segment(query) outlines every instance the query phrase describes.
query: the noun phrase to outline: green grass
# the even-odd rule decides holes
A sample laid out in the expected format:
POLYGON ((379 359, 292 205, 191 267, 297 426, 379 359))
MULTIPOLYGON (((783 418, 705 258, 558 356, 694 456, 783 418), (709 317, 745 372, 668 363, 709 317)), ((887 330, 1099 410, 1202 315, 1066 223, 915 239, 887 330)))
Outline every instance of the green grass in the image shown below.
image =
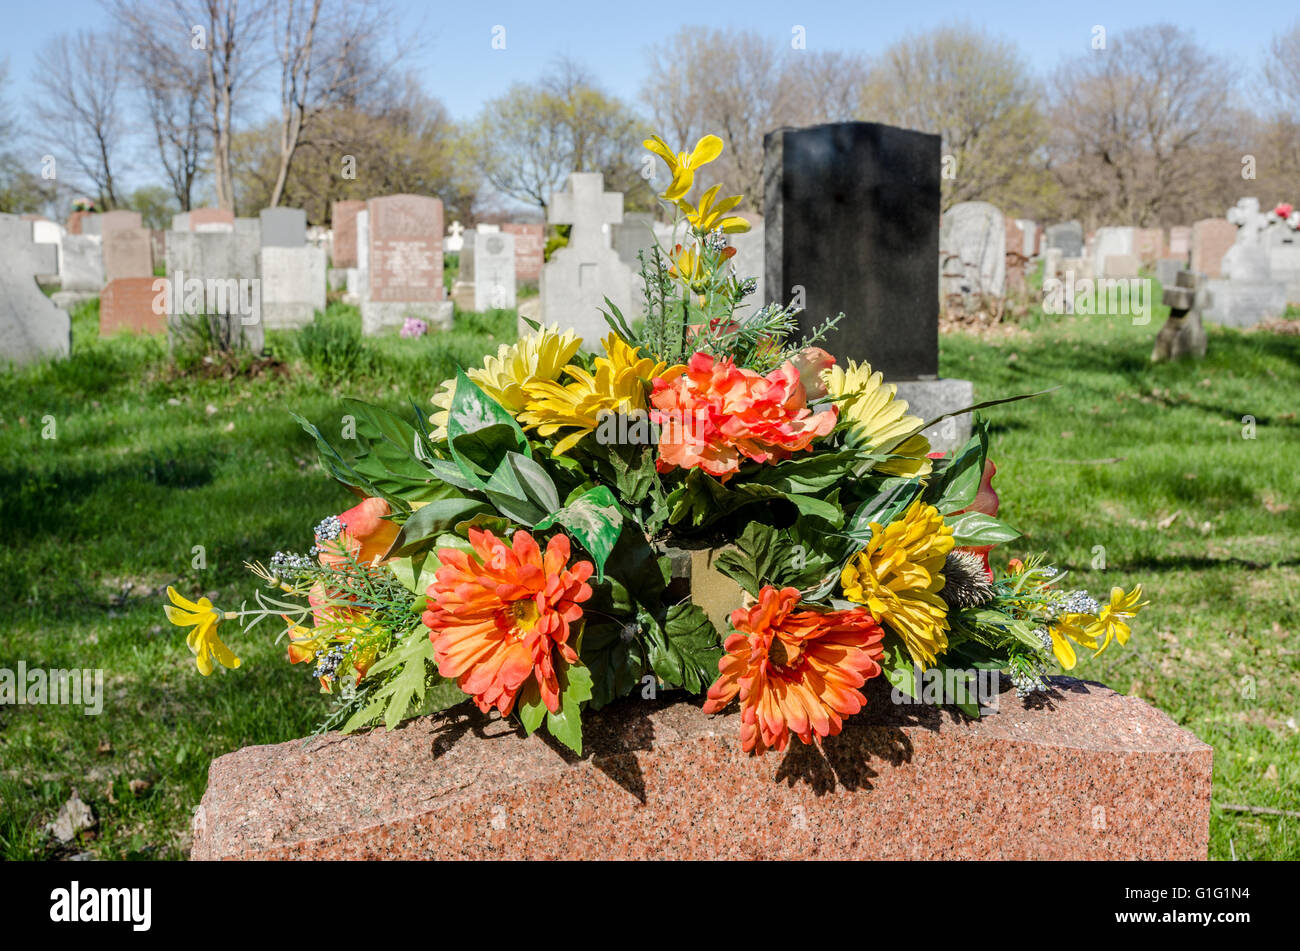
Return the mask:
MULTIPOLYGON (((45 859, 83 850, 102 858, 184 858, 190 817, 205 787, 209 760, 243 745, 283 741, 309 732, 326 710, 306 671, 288 666, 269 629, 257 642, 234 638, 245 667, 200 678, 178 632, 161 618, 161 590, 169 583, 234 606, 253 588, 241 562, 305 544, 315 521, 348 505, 348 497, 315 468, 313 446, 287 414, 297 412, 337 434, 344 394, 408 411, 411 400, 424 406, 435 385, 514 335, 513 313, 461 316, 454 332, 416 340, 356 338, 356 311, 334 305, 315 331, 271 336, 270 348, 283 365, 231 380, 200 363, 178 374, 159 340, 124 337, 99 341, 93 304, 75 314, 72 359, 0 375, 0 574, 0 666, 81 667, 105 670, 105 709, 97 718, 70 707, 0 707, 0 857, 45 859), (75 788, 100 817, 97 833, 68 849, 56 848, 42 830, 75 788), (206 568, 193 567, 197 545, 204 546, 206 568)), ((1214 802, 1300 811, 1300 760, 1293 698, 1300 689, 1300 506, 1299 337, 1211 329, 1209 358, 1196 364, 1150 366, 1146 360, 1163 313, 1143 327, 1119 318, 1029 318, 1014 337, 946 336, 942 342, 942 374, 973 379, 980 400, 1061 385, 1054 394, 991 411, 1002 514, 1026 535, 1000 557, 1046 550, 1092 592, 1141 580, 1151 601, 1128 648, 1083 661, 1074 673, 1146 698, 1215 748, 1214 802), (1256 421, 1256 439, 1241 438, 1246 414, 1256 421), (1096 546, 1105 548, 1106 569, 1092 568, 1096 546)), ((1300 858, 1297 819, 1213 811, 1211 855, 1221 858, 1300 858)))

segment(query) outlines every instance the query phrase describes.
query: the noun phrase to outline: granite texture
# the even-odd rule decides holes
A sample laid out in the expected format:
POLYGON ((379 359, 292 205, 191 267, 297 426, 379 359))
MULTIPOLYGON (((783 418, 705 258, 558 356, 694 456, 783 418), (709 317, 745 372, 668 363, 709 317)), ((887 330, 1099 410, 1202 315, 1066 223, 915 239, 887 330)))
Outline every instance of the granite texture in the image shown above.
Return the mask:
POLYGON ((1212 750, 1155 708, 1095 684, 1059 677, 1047 697, 1031 708, 1003 692, 999 712, 974 722, 935 707, 894 705, 880 678, 869 683, 869 707, 819 750, 794 741, 787 752, 751 758, 737 747, 738 713, 706 717, 695 700, 628 698, 584 718, 585 753, 579 758, 541 734, 527 739, 513 723, 481 715, 470 704, 387 731, 246 748, 213 761, 208 788, 194 819, 193 859, 702 859, 725 858, 1204 859, 1207 853, 1212 750))

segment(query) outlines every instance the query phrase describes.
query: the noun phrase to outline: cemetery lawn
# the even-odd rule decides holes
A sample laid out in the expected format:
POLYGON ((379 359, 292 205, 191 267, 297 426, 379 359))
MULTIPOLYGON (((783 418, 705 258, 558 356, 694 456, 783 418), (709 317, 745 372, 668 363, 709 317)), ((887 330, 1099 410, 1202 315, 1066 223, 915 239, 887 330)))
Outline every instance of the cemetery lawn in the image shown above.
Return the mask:
MULTIPOLYGON (((304 666, 289 667, 271 629, 228 637, 244 668, 200 677, 180 631, 164 621, 160 606, 168 583, 232 608, 253 589, 242 561, 309 546, 312 525, 349 505, 349 496, 317 470, 311 442, 287 413, 296 412, 337 433, 345 394, 409 412, 461 363, 469 366, 513 336, 514 313, 459 316, 455 332, 416 341, 358 339, 355 310, 336 307, 312 329, 268 341, 279 362, 231 379, 201 362, 182 375, 170 367, 160 339, 98 339, 94 305, 74 314, 74 356, 68 361, 0 375, 0 573, 0 667, 103 668, 104 713, 86 717, 77 707, 0 706, 0 858, 183 858, 211 758, 243 746, 303 737, 327 710, 304 666), (97 814, 97 827, 65 846, 44 833, 74 790, 97 814), (195 546, 202 546, 206 567, 195 568, 195 546)), ((1025 534, 999 557, 1048 551, 1094 594, 1141 580, 1152 604, 1137 621, 1128 648, 1083 660, 1073 673, 1146 698, 1216 749, 1210 853, 1214 858, 1300 859, 1300 742, 1294 698, 1300 690, 1300 426, 1300 336, 1210 329, 1210 356, 1201 364, 1149 366, 1146 359, 1164 312, 1142 327, 1111 317, 1026 318, 1013 336, 945 335, 941 342, 942 373, 975 380, 978 400, 1062 386, 1052 395, 991 410, 1002 515, 1025 534), (1229 811, 1227 805, 1284 811, 1287 815, 1229 811), (1254 417, 1256 439, 1243 439, 1243 416, 1254 417)))

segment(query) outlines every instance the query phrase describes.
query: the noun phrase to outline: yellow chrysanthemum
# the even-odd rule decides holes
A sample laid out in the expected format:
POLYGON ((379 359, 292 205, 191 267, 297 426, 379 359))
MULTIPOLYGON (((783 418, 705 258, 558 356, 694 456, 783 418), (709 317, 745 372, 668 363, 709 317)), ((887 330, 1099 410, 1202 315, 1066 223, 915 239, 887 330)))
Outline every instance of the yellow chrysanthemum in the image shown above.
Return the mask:
POLYGON ((574 429, 556 444, 552 454, 561 455, 598 427, 602 415, 609 412, 624 414, 646 410, 645 381, 663 373, 668 364, 639 356, 636 349, 612 333, 604 340, 605 355, 594 360, 594 375, 575 365, 566 366, 565 372, 573 381, 565 385, 552 381, 535 381, 524 386, 528 399, 526 408, 519 416, 520 421, 546 438, 563 429, 574 429))
POLYGON ((187 644, 196 658, 196 667, 206 677, 214 670, 214 658, 227 668, 238 668, 241 662, 220 639, 217 634, 217 628, 221 621, 235 615, 222 613, 205 597, 196 602, 191 602, 180 595, 173 587, 169 586, 166 590, 172 603, 163 607, 169 621, 179 627, 193 627, 187 638, 187 644))
POLYGON ((676 203, 693 227, 703 232, 710 232, 719 229, 725 233, 742 233, 750 230, 750 222, 739 216, 726 214, 743 200, 743 195, 730 196, 714 203, 721 185, 714 185, 703 194, 697 209, 684 199, 676 203))
POLYGON ((673 180, 661 196, 666 200, 675 201, 685 196, 692 189, 695 171, 704 165, 715 160, 723 150, 723 142, 718 136, 710 134, 701 137, 691 152, 674 153, 660 136, 655 135, 643 142, 644 147, 664 160, 668 167, 673 180))
POLYGON ((920 418, 907 414, 908 402, 896 398, 897 385, 883 383, 883 373, 872 371, 870 364, 849 361, 846 366, 835 365, 821 372, 829 394, 839 407, 840 425, 847 429, 849 445, 896 456, 874 466, 877 471, 890 475, 918 478, 930 474, 933 465, 927 456, 930 446, 925 436, 913 431, 924 422, 920 418))
MULTIPOLYGON (((526 405, 525 385, 537 381, 552 381, 558 378, 583 341, 571 330, 560 334, 556 325, 518 340, 514 345, 501 344, 496 356, 487 357, 483 367, 467 371, 467 376, 486 393, 516 416, 526 405)), ((439 409, 431 416, 432 436, 437 442, 447 439, 446 426, 455 391, 455 379, 444 382, 430 401, 439 409)))
POLYGON ((901 637, 913 659, 924 666, 930 666, 947 647, 947 606, 939 595, 946 581, 942 572, 947 556, 954 546, 952 531, 935 507, 918 500, 909 507, 902 517, 886 526, 871 522, 872 537, 865 549, 853 557, 842 571, 841 583, 846 599, 865 605, 878 621, 887 625, 901 637))
POLYGON ((1119 587, 1112 587, 1109 603, 1103 606, 1090 630, 1095 640, 1100 640, 1100 646, 1095 647, 1095 656, 1105 650, 1114 639, 1122 645, 1126 645, 1131 630, 1126 622, 1136 616, 1139 610, 1150 602, 1141 601, 1142 587, 1138 583, 1128 595, 1119 587))

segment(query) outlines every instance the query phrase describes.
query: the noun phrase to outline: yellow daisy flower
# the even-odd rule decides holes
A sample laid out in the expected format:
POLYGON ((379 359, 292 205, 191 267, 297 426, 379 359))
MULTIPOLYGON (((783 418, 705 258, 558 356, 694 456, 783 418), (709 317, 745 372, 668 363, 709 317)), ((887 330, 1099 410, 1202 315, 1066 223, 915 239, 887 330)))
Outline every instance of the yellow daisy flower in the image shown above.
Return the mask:
POLYGON ((874 465, 876 470, 891 475, 907 477, 919 477, 929 475, 933 467, 927 455, 931 448, 924 434, 912 432, 924 422, 918 417, 907 414, 908 402, 896 398, 897 385, 883 383, 883 373, 872 371, 870 364, 849 361, 846 366, 835 365, 821 372, 829 394, 839 407, 839 423, 848 430, 848 445, 861 447, 875 452, 890 453, 896 457, 874 465))
POLYGON ((214 670, 214 658, 227 668, 238 668, 242 663, 220 639, 217 634, 218 625, 222 620, 238 616, 233 613, 222 614, 205 596, 196 603, 184 598, 170 585, 166 590, 173 604, 163 606, 169 622, 179 627, 194 626, 187 638, 187 644, 196 657, 196 667, 206 677, 214 670))
MULTIPOLYGON (((552 381, 559 377, 583 342, 571 329, 560 335, 557 324, 517 341, 514 345, 501 344, 496 357, 488 356, 483 367, 467 371, 466 375, 488 395, 497 401, 513 415, 517 415, 526 405, 525 385, 537 381, 552 381)), ((447 437, 446 427, 455 391, 455 379, 444 382, 430 401, 438 410, 431 415, 432 436, 435 441, 444 441, 447 437)))
POLYGON ((715 185, 705 192, 697 209, 684 199, 676 202, 691 225, 701 232, 711 232, 719 228, 725 233, 742 233, 750 230, 750 223, 744 218, 725 214, 743 200, 743 196, 730 196, 714 203, 721 185, 715 185))
POLYGON ((692 189, 695 170, 717 159, 723 149, 723 142, 718 136, 710 134, 701 137, 691 152, 674 153, 660 136, 655 135, 643 142, 644 147, 664 160, 672 176, 672 180, 669 186, 661 195, 665 200, 675 201, 685 196, 692 189))
POLYGON ((952 528, 946 524, 935 507, 918 500, 909 507, 902 517, 886 526, 871 522, 872 537, 865 549, 853 557, 841 573, 841 585, 848 600, 865 605, 879 622, 886 624, 902 638, 912 658, 928 668, 947 647, 947 606, 939 595, 946 581, 942 572, 948 554, 953 548, 952 528))
POLYGON ((1109 603, 1103 605, 1089 632, 1095 640, 1100 640, 1100 646, 1088 645, 1096 648, 1094 656, 1098 655, 1108 647, 1113 640, 1117 640, 1122 645, 1126 644, 1131 632, 1126 621, 1136 616, 1140 609, 1150 602, 1141 601, 1142 587, 1139 583, 1127 594, 1118 586, 1112 588, 1109 603))
POLYGON ((553 381, 535 381, 524 386, 528 399, 526 408, 519 416, 520 421, 547 438, 562 429, 574 429, 556 444, 552 454, 561 456, 599 426, 601 416, 609 412, 624 414, 646 410, 645 381, 663 373, 668 364, 639 356, 636 349, 611 332, 604 341, 605 355, 594 360, 594 375, 575 365, 566 366, 565 372, 573 381, 564 385, 553 381))

